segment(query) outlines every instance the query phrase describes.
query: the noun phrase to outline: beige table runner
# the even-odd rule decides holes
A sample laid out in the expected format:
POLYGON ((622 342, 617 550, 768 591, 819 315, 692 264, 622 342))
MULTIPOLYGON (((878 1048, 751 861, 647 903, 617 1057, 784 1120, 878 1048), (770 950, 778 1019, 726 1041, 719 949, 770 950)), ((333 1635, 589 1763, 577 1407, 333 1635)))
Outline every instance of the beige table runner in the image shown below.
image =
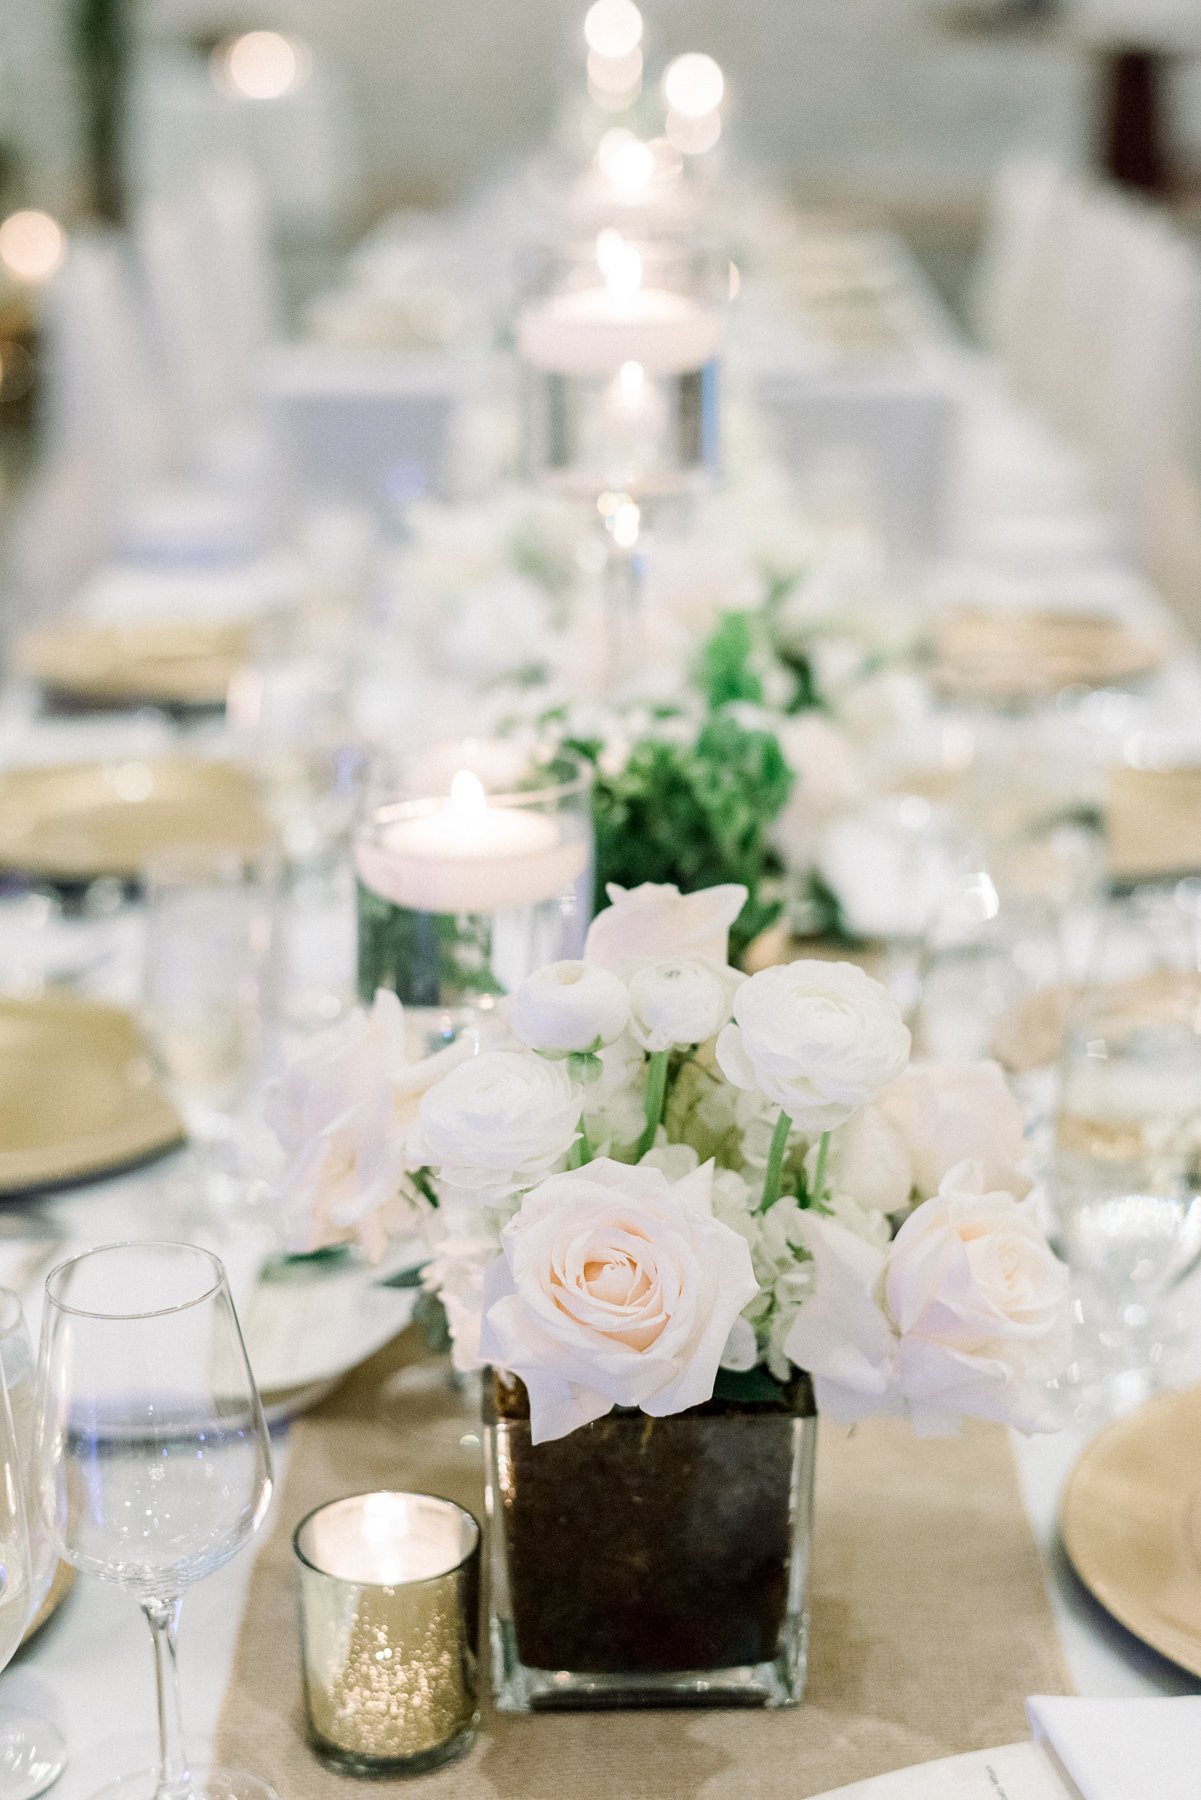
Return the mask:
MULTIPOLYGON (((810 1680, 804 1706, 785 1712, 672 1711, 502 1717, 485 1711, 478 1745, 466 1760, 414 1781, 376 1783, 374 1788, 448 1800, 801 1800, 836 1786, 927 1759, 1024 1738, 1024 1696, 1070 1691, 1007 1438, 999 1427, 972 1427, 959 1439, 914 1441, 898 1423, 879 1419, 848 1433, 823 1426, 820 1447, 810 1680)), ((219 1728, 219 1760, 245 1766, 274 1783, 283 1800, 344 1800, 356 1784, 319 1764, 304 1740, 291 1533, 306 1510, 333 1496, 388 1485, 451 1496, 483 1518, 478 1424, 448 1387, 444 1365, 424 1360, 410 1332, 294 1429, 289 1470, 255 1567, 219 1728)))

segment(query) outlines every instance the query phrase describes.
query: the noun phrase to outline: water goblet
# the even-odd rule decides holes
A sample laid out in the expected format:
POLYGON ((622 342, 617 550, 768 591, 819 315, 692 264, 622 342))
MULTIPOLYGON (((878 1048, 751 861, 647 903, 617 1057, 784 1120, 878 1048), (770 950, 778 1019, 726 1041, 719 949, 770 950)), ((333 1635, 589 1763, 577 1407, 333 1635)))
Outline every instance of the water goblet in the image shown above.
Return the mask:
POLYGON ((1201 981, 1181 975, 1149 983, 1142 976, 1088 993, 1069 1025, 1062 1063, 1050 1193, 1068 1260, 1077 1276, 1078 1350, 1075 1376, 1086 1409, 1110 1412, 1138 1403, 1167 1377, 1173 1331, 1164 1295, 1201 1254, 1201 981))
POLYGON ((277 1800, 267 1783, 239 1771, 190 1768, 184 1748, 175 1643, 183 1592, 245 1548, 263 1520, 273 1491, 269 1438, 223 1266, 211 1252, 182 1243, 128 1243, 91 1250, 59 1266, 47 1279, 39 1366, 36 1453, 39 1510, 56 1553, 82 1572, 120 1586, 137 1598, 150 1625, 156 1664, 160 1756, 158 1769, 124 1777, 104 1793, 137 1800, 277 1800))

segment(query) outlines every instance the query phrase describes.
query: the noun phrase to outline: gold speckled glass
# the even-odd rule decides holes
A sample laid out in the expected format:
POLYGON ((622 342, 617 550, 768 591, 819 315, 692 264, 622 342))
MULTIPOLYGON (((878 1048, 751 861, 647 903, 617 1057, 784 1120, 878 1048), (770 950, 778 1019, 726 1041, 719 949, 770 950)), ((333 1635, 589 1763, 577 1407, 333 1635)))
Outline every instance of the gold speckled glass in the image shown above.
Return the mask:
POLYGON ((475 1738, 478 1686, 480 1530, 473 1516, 449 1501, 429 1495, 379 1492, 332 1501, 304 1517, 292 1540, 299 1567, 303 1672, 310 1741, 324 1760, 348 1772, 373 1775, 420 1773, 465 1753, 475 1738))

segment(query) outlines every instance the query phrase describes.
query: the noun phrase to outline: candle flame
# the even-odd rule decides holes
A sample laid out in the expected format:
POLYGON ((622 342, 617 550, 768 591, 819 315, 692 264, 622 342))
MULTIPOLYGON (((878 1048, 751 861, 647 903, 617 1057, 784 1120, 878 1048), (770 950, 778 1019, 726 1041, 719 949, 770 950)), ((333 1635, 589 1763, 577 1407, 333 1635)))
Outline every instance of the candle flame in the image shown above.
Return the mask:
POLYGON ((629 302, 637 295, 642 285, 643 267, 642 258, 637 248, 627 242, 615 228, 607 227, 599 233, 596 242, 596 259, 598 267, 604 276, 610 297, 617 303, 629 302))
POLYGON ((480 819, 487 810, 487 796, 483 784, 473 772, 465 769, 457 772, 451 783, 450 796, 451 809, 457 817, 466 820, 480 819))
POLYGON ((650 146, 624 127, 614 127, 602 136, 597 152, 597 159, 601 172, 615 190, 620 194, 633 195, 646 188, 654 175, 655 159, 650 146))
POLYGON ((635 502, 627 498, 618 505, 613 514, 611 528, 614 541, 619 548, 632 549, 637 543, 640 531, 640 509, 635 502))

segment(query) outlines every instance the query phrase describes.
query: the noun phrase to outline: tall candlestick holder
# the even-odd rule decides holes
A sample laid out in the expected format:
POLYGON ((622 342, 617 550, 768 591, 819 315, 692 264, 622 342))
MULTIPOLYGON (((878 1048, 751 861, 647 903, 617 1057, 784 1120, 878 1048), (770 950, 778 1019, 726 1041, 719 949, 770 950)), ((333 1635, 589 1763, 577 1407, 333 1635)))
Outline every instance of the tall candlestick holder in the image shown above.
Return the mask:
POLYGON ((656 504, 696 494, 716 479, 720 461, 720 367, 729 285, 728 262, 684 232, 638 240, 609 224, 589 242, 543 252, 537 260, 515 326, 522 366, 525 464, 531 478, 560 494, 594 500, 601 523, 612 687, 637 665, 647 527, 656 504))

